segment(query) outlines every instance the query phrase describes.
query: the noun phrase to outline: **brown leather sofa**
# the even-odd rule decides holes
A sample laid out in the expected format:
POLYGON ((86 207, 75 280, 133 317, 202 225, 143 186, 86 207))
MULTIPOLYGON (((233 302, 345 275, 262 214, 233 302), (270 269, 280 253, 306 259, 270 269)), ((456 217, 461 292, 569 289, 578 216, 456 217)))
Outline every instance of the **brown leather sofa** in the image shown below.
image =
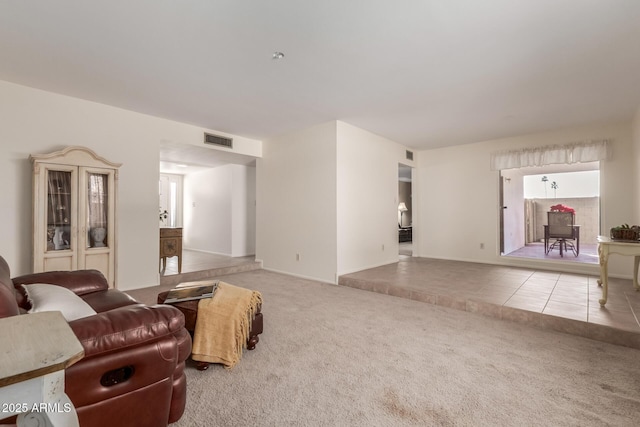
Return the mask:
MULTIPOLYGON (((81 427, 119 427, 164 426, 178 420, 184 412, 186 397, 185 361, 191 352, 191 338, 185 327, 184 315, 176 308, 166 305, 147 306, 138 302, 123 292, 109 288, 103 275, 95 270, 38 273, 12 278, 6 261, 0 256, 0 318, 25 314, 30 307, 21 285, 26 284, 43 283, 61 286, 70 289, 93 308, 98 314, 70 321, 69 325, 84 348, 85 356, 65 371, 66 392, 76 409, 81 427)), ((1 343, 3 347, 11 344, 1 343)))

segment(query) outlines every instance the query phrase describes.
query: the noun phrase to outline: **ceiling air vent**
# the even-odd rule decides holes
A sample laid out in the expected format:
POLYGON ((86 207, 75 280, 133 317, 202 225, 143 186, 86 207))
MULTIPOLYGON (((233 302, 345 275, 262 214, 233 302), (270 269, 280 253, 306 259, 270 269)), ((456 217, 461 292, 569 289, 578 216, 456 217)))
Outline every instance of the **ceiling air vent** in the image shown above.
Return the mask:
POLYGON ((413 160, 413 152, 408 150, 406 150, 406 159, 409 160, 413 160))
POLYGON ((206 133, 204 135, 204 143, 214 145, 227 147, 232 149, 233 144, 233 140, 234 139, 206 133))

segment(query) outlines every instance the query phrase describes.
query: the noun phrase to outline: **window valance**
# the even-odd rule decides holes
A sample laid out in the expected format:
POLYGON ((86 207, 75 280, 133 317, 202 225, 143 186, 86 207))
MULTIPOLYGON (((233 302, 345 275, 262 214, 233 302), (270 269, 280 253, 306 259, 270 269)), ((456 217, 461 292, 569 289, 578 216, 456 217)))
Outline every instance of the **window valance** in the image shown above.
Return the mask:
POLYGON ((610 159, 610 139, 604 139, 602 140, 588 141, 571 143, 564 145, 558 145, 539 147, 497 152, 491 155, 491 170, 499 170, 535 166, 541 166, 553 164, 567 164, 589 162, 610 159))

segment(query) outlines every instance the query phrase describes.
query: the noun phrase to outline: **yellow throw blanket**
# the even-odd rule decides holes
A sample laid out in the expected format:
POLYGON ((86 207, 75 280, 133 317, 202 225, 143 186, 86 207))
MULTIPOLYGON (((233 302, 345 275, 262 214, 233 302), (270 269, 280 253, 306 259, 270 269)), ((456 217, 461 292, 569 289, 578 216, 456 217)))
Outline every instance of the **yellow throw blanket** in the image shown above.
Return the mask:
POLYGON ((212 298, 201 299, 198 304, 198 313, 194 333, 192 349, 192 360, 222 364, 228 369, 232 369, 242 356, 243 349, 246 345, 250 330, 251 324, 257 310, 262 305, 262 297, 260 292, 237 287, 224 282, 220 282, 212 298))

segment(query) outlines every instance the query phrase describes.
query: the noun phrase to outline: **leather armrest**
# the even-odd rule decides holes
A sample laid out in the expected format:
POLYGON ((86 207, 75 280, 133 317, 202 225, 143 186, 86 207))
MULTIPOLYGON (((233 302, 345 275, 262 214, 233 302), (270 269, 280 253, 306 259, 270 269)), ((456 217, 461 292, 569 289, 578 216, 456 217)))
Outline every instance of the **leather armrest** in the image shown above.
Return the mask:
POLYGON ((58 285, 66 288, 72 291, 78 295, 82 295, 93 292, 107 290, 109 287, 107 280, 101 272, 97 270, 80 270, 76 271, 58 271, 35 273, 12 278, 13 283, 16 288, 20 285, 38 283, 45 283, 58 285))
POLYGON ((133 305, 119 308, 69 322, 70 326, 84 348, 85 352, 85 358, 120 349, 156 340, 167 335, 174 335, 181 342, 187 339, 183 336, 188 334, 184 327, 184 317, 180 311, 173 307, 166 305, 147 306, 143 305, 133 305))

